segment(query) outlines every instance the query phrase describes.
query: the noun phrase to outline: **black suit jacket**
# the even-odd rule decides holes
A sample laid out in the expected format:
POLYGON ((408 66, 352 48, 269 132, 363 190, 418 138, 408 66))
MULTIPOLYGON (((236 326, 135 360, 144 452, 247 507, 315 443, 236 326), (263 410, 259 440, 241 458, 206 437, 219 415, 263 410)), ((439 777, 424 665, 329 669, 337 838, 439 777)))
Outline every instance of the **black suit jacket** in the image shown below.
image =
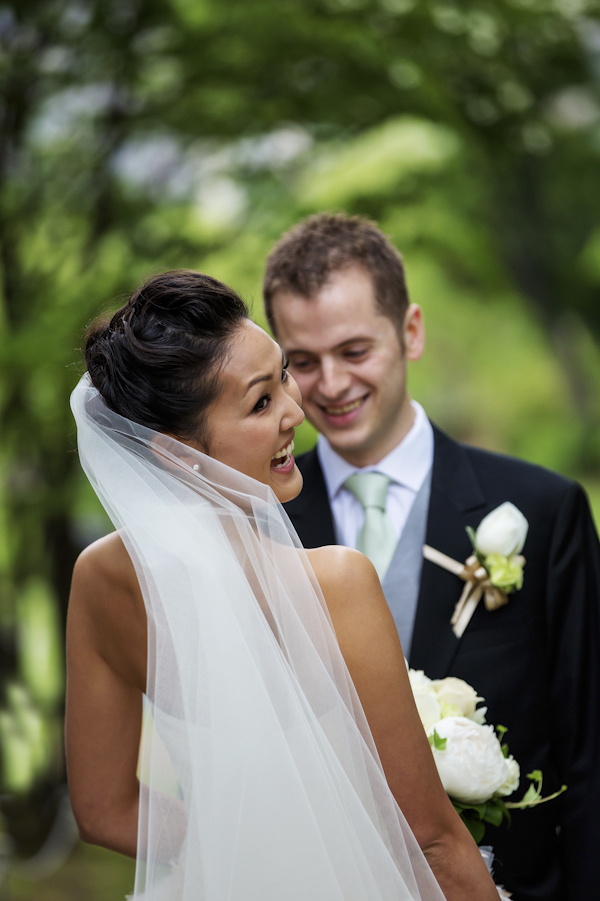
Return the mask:
MULTIPOLYGON (((600 836, 600 548, 584 492, 576 483, 540 467, 457 443, 434 426, 434 460, 426 540, 429 545, 462 562, 472 553, 465 526, 476 528, 485 515, 506 500, 515 504, 529 520, 529 531, 523 552, 526 562, 523 588, 501 609, 489 613, 481 602, 460 641, 454 636, 449 622, 464 583, 456 576, 424 560, 409 664, 436 679, 450 674, 466 680, 487 700, 489 722, 508 727, 506 739, 522 770, 520 797, 528 783, 525 775, 536 768, 544 770, 544 795, 567 783, 568 791, 559 799, 530 810, 513 812, 511 827, 487 828, 485 842, 493 845, 496 855, 495 879, 514 893, 514 901, 591 901, 600 897, 600 867, 596 864, 600 836)), ((315 449, 297 459, 305 480, 302 493, 285 507, 303 543, 307 548, 336 543, 333 521, 319 459, 315 449)))

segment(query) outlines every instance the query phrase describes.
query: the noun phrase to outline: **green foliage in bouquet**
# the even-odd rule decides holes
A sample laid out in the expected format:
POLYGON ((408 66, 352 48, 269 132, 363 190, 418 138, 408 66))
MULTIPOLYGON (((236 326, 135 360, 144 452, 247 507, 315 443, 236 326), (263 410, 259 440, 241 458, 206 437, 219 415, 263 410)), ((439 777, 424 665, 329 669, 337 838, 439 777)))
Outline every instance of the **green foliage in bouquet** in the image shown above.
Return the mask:
MULTIPOLYGON (((499 795, 495 795, 486 802, 479 804, 463 804, 451 799, 455 809, 467 827, 478 845, 483 841, 487 824, 499 827, 505 820, 510 827, 511 819, 510 809, 523 809, 536 806, 556 798, 567 789, 567 785, 562 785, 560 790, 542 799, 543 774, 541 770, 535 770, 527 774, 530 784, 521 801, 515 802, 504 801, 499 795)), ((440 739, 435 730, 430 740, 430 744, 438 750, 445 750, 446 739, 440 739)), ((496 730, 501 741, 507 730, 505 726, 497 725, 496 730)), ((509 758, 509 749, 507 743, 502 743, 501 747, 505 758, 509 758)))
POLYGON ((442 739, 434 728, 433 734, 429 736, 429 742, 431 747, 441 751, 445 750, 447 741, 446 737, 442 739))
POLYGON ((531 780, 531 784, 520 802, 505 802, 505 807, 513 809, 523 809, 536 806, 539 804, 547 802, 556 798, 567 790, 567 785, 563 784, 560 789, 548 796, 542 798, 542 793, 543 775, 541 770, 535 770, 527 774, 527 778, 531 780))
POLYGON ((484 838, 487 823, 499 827, 505 818, 510 824, 510 814, 506 807, 506 803, 500 797, 495 797, 486 802, 478 805, 465 805, 452 801, 454 807, 472 835, 476 843, 480 844, 484 838))

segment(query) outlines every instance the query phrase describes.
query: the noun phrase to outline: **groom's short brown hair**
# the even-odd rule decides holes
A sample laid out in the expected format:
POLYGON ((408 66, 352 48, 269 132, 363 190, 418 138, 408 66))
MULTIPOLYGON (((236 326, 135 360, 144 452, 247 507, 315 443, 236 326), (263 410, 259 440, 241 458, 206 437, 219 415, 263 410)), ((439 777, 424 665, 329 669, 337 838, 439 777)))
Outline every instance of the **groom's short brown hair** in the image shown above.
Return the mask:
POLYGON ((340 214, 320 213, 305 219, 282 236, 267 258, 263 289, 266 318, 275 333, 273 299, 278 292, 287 291, 302 295, 308 299, 325 284, 332 275, 354 265, 361 267, 372 277, 377 305, 381 313, 391 319, 400 334, 409 301, 404 268, 401 256, 373 221, 363 217, 340 214))

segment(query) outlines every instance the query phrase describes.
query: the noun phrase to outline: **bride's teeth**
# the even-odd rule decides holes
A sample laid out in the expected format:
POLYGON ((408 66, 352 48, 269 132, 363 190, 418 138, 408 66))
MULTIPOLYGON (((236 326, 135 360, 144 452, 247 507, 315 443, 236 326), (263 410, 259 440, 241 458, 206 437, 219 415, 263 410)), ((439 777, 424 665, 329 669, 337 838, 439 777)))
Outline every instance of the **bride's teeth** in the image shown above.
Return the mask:
POLYGON ((286 447, 276 453, 272 458, 272 460, 278 460, 276 459, 286 458, 291 455, 294 449, 294 441, 292 440, 286 447))
POLYGON ((353 410, 358 408, 362 402, 363 398, 357 400, 348 404, 342 406, 330 407, 325 407, 326 412, 331 415, 342 415, 353 410))

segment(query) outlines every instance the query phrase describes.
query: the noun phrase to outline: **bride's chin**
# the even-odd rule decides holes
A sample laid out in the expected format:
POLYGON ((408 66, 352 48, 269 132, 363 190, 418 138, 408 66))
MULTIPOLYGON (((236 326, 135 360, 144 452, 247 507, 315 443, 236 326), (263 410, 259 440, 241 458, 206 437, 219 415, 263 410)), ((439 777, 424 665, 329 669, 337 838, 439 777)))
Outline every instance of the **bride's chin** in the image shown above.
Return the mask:
POLYGON ((280 479, 271 479, 270 484, 272 489, 280 503, 286 503, 297 497, 302 489, 303 485, 303 478, 296 465, 294 468, 289 478, 284 481, 280 479))

